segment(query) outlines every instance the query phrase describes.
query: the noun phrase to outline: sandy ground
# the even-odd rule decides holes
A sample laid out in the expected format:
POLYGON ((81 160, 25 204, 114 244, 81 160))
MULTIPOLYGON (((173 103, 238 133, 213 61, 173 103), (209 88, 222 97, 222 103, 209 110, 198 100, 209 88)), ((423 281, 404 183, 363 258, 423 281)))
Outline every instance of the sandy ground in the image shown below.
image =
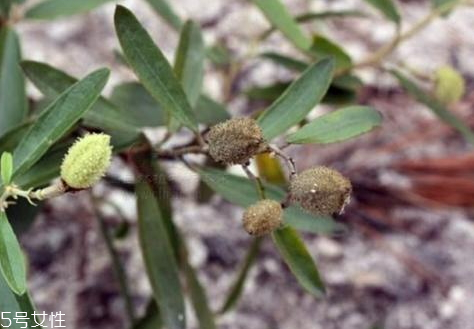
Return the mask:
MULTIPOLYGON (((368 329, 378 321, 387 329, 474 329, 474 314, 471 302, 474 297, 474 267, 471 256, 474 249, 474 227, 469 209, 410 205, 390 205, 383 214, 382 224, 397 224, 386 231, 369 232, 359 214, 367 204, 355 194, 355 200, 343 219, 349 226, 348 234, 337 237, 304 235, 311 253, 317 260, 330 292, 326 299, 316 300, 302 291, 276 253, 271 241, 265 242, 257 264, 252 270, 243 296, 237 309, 218 319, 219 328, 368 329)), ((88 194, 81 193, 48 203, 32 228, 21 238, 31 262, 30 284, 37 307, 48 312, 60 310, 67 314, 67 328, 124 328, 123 307, 105 248, 88 205, 88 194)), ((411 187, 410 177, 394 170, 390 165, 403 160, 465 154, 468 150, 459 137, 450 134, 409 144, 392 152, 373 152, 374 145, 385 144, 421 129, 421 122, 441 127, 427 110, 409 99, 395 87, 392 78, 368 68, 358 74, 376 89, 363 95, 364 101, 377 107, 386 117, 385 128, 371 135, 341 146, 295 148, 291 150, 301 169, 319 163, 335 165, 362 186, 368 174, 380 186, 411 187)), ((193 201, 192 192, 197 180, 182 168, 172 167, 183 194, 175 200, 176 221, 188 239, 192 263, 196 266, 214 309, 220 305, 250 241, 240 226, 241 210, 214 197, 209 205, 198 205, 193 201)), ((28 22, 18 24, 25 58, 47 62, 79 77, 100 66, 113 67, 112 76, 107 91, 120 82, 134 79, 130 71, 119 64, 113 54, 118 45, 113 28, 113 3, 87 15, 48 23, 28 22)), ((462 9, 443 20, 437 20, 430 27, 398 49, 387 62, 403 62, 427 74, 443 63, 452 63, 472 82, 474 73, 473 61, 474 9, 462 9)), ((245 1, 176 0, 172 3, 180 14, 204 24, 206 41, 224 40, 236 57, 245 54, 252 39, 268 26, 261 14, 245 1)), ((305 28, 326 33, 336 40, 344 41, 344 46, 357 60, 390 38, 394 28, 359 0, 323 1, 286 0, 295 14, 307 10, 357 8, 371 12, 371 19, 343 19, 326 24, 314 23, 305 28)), ((129 276, 138 311, 142 312, 150 294, 133 225, 129 237, 117 242, 129 276)), ((136 0, 121 1, 135 12, 171 60, 178 35, 156 17, 145 2, 136 0)), ((290 73, 269 63, 253 60, 240 88, 287 78, 290 73)), ((402 1, 401 5, 405 28, 422 17, 428 8, 426 1, 402 1)), ((223 98, 223 76, 209 68, 205 89, 216 98, 223 98)), ((129 220, 135 222, 134 201, 130 195, 116 192, 109 196, 119 202, 129 220)), ((276 33, 262 47, 292 54, 293 49, 276 33)), ((238 98, 228 105, 233 115, 249 110, 246 99, 238 98)), ((473 114, 473 95, 460 105, 460 114, 473 114)), ((113 169, 130 178, 116 163, 113 169)), ((101 194, 106 187, 99 185, 94 191, 101 194)), ((37 98, 40 94, 31 87, 30 93, 37 98)), ((196 324, 190 312, 191 328, 196 324)), ((111 217, 110 226, 117 222, 111 217)))

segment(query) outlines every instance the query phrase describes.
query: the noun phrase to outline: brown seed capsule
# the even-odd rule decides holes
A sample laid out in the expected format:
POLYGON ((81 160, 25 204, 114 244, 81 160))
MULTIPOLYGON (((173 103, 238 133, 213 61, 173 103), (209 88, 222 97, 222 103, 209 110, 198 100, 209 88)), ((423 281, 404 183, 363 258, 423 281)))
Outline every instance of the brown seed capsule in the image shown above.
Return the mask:
POLYGON ((207 136, 207 140, 209 145, 209 152, 212 158, 216 161, 228 164, 244 164, 255 155, 264 151, 268 146, 263 137, 261 129, 257 124, 255 120, 250 118, 234 118, 216 125, 211 128, 207 136))
POLYGON ((331 215, 341 213, 344 207, 350 201, 350 194, 352 189, 350 181, 337 171, 327 167, 319 166, 304 171, 297 175, 291 183, 290 192, 292 201, 300 204, 302 208, 316 215, 331 215))
POLYGON ((259 201, 246 209, 243 216, 243 222, 244 228, 250 235, 259 236, 267 234, 278 228, 282 223, 282 217, 283 211, 281 205, 277 201, 267 199, 259 201))

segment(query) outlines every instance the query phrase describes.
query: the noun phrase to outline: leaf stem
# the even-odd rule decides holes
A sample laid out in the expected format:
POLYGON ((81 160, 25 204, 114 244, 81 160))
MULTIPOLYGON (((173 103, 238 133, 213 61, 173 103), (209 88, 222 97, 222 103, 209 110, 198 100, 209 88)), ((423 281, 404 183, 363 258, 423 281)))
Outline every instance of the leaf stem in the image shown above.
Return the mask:
POLYGON ((264 186, 260 178, 252 173, 248 167, 249 165, 249 163, 245 163, 247 164, 243 164, 242 167, 245 172, 249 178, 255 182, 258 194, 260 199, 266 199, 265 190, 264 186))

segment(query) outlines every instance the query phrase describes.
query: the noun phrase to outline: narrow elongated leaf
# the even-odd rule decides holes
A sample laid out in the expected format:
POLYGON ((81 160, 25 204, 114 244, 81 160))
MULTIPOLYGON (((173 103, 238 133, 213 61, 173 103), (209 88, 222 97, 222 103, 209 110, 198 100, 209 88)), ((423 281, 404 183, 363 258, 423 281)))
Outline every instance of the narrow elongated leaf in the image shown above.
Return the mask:
POLYGON ((135 126, 140 127, 153 127, 166 125, 167 121, 167 115, 158 103, 140 83, 136 82, 126 82, 116 86, 113 90, 110 100, 112 103, 123 110, 123 112, 128 111, 127 117, 129 122, 135 126))
POLYGON ((204 43, 200 28, 197 24, 192 21, 187 21, 183 27, 181 33, 174 66, 174 70, 178 79, 180 80, 189 102, 193 108, 196 104, 201 92, 204 74, 204 66, 205 50, 204 43))
POLYGON ((305 62, 288 56, 273 52, 266 52, 260 55, 260 56, 264 58, 268 59, 289 69, 295 70, 301 72, 299 71, 304 71, 309 65, 305 62))
POLYGON ((183 90, 171 67, 160 49, 156 46, 148 33, 141 25, 132 12, 121 6, 117 6, 115 14, 115 25, 118 38, 128 62, 133 69, 144 86, 166 111, 184 125, 194 131, 197 131, 197 122, 194 114, 183 90))
MULTIPOLYGON (((218 169, 210 168, 202 168, 199 173, 203 181, 217 193, 230 202, 243 207, 247 207, 258 201, 259 197, 254 182, 246 178, 230 174, 218 169)), ((331 217, 315 217, 305 212, 299 208, 293 206, 285 209, 284 214, 284 223, 297 229, 309 232, 325 234, 329 234, 339 232, 343 227, 339 224, 335 223, 331 217)), ((280 188, 269 184, 265 184, 266 194, 268 198, 280 201, 285 197, 285 192, 280 188)))
POLYGON ((40 159, 52 145, 64 135, 92 106, 99 96, 108 78, 110 72, 106 69, 102 69, 94 72, 72 86, 63 93, 45 110, 41 114, 33 126, 31 127, 13 153, 14 163, 14 177, 24 172, 40 159))
POLYGON ((12 291, 17 295, 21 295, 25 293, 27 288, 26 281, 26 264, 24 256, 18 241, 9 222, 5 212, 0 210, 0 267, 3 277, 12 291))
POLYGON ((146 310, 145 315, 134 325, 133 325, 132 329, 158 329, 162 328, 163 325, 159 310, 155 302, 153 300, 148 306, 146 310))
POLYGON ((193 267, 188 263, 190 262, 185 261, 184 270, 186 277, 187 284, 192 303, 195 310, 196 316, 198 320, 200 329, 215 329, 217 328, 215 323, 213 314, 209 307, 208 300, 205 292, 199 281, 197 274, 193 267))
POLYGON ((183 23, 181 19, 174 11, 170 5, 167 0, 146 0, 152 7, 155 11, 157 13, 172 27, 177 31, 180 31, 184 23, 183 23))
POLYGON ((457 2, 459 1, 455 0, 431 0, 432 6, 435 8, 442 8, 444 6, 448 5, 448 6, 457 2))
POLYGON ((259 8, 273 26, 282 32, 285 37, 297 47, 303 50, 308 50, 311 45, 311 40, 305 35, 287 9, 280 0, 252 0, 259 8))
POLYGON ((11 153, 5 152, 3 152, 1 156, 0 165, 1 176, 3 185, 6 185, 10 184, 11 179, 13 171, 13 161, 11 153))
MULTIPOLYGON (((84 116, 84 120, 86 125, 110 131, 115 131, 134 133, 138 133, 136 126, 131 118, 135 109, 132 107, 125 110, 121 110, 102 97, 99 98, 90 111, 86 112, 84 116)), ((29 61, 23 61, 21 65, 25 73, 32 83, 49 99, 54 99, 78 81, 77 79, 59 70, 44 63, 29 61)))
POLYGON ((0 119, 0 137, 7 132, 7 131, 21 123, 25 118, 27 114, 27 102, 25 90, 25 82, 19 65, 21 58, 21 54, 19 42, 17 34, 8 27, 0 28, 0 119))
POLYGON ((163 222, 162 213, 157 201, 154 196, 154 192, 146 181, 140 181, 136 186, 138 213, 138 220, 139 238, 142 252, 148 274, 154 293, 155 300, 159 306, 163 320, 168 329, 186 328, 185 317, 184 300, 181 291, 178 268, 170 240, 163 222))
POLYGON ((198 122, 208 125, 213 125, 226 120, 230 118, 230 116, 223 104, 217 102, 208 96, 204 95, 201 95, 198 100, 195 108, 195 112, 197 117, 198 122))
POLYGON ((270 140, 283 133, 291 127, 303 120, 310 111, 321 101, 328 89, 332 79, 334 67, 334 60, 327 59, 323 59, 305 70, 299 78, 293 82, 277 100, 267 109, 263 113, 257 120, 261 128, 266 139, 270 140))
POLYGON ((272 232, 273 240, 282 257, 300 284, 305 290, 318 297, 321 297, 325 292, 325 288, 320 276, 317 268, 311 256, 307 250, 305 245, 298 233, 293 228, 288 227, 272 232))
POLYGON ((252 265, 255 261, 257 257, 260 246, 262 241, 262 237, 256 237, 252 242, 244 259, 243 264, 235 281, 231 288, 229 293, 222 306, 219 311, 220 314, 226 313, 228 311, 234 306, 235 306, 243 291, 245 282, 247 278, 250 269, 252 265))
POLYGON ((363 106, 351 106, 320 116, 304 126, 296 132, 287 137, 288 143, 300 144, 313 143, 324 144, 338 142, 346 140, 367 132, 381 125, 382 119, 381 114, 371 107, 363 106))
POLYGON ((392 21, 397 24, 400 24, 401 19, 397 9, 393 1, 391 0, 364 0, 368 3, 377 9, 388 19, 392 21))
POLYGON ((4 151, 12 152, 29 129, 33 122, 26 122, 11 129, 4 134, 0 139, 0 152, 6 152, 4 151))
POLYGON ((438 116, 440 119, 460 132, 463 137, 470 143, 474 145, 474 132, 460 119, 456 115, 449 111, 446 107, 433 97, 428 94, 419 87, 411 80, 398 71, 392 71, 392 74, 397 78, 400 83, 412 96, 432 110, 434 114, 438 116))
POLYGON ((349 67, 352 65, 352 61, 349 55, 338 45, 332 41, 327 38, 323 36, 318 35, 313 38, 313 43, 311 47, 310 52, 318 58, 323 58, 328 57, 334 59, 336 68, 339 69, 344 69, 349 67))
POLYGON ((64 0, 44 0, 31 8, 25 13, 25 17, 33 19, 46 19, 46 20, 70 16, 83 13, 91 10, 107 2, 109 2, 112 0, 82 0, 78 1, 64 0))
POLYGON ((24 295, 19 296, 12 292, 10 288, 4 279, 0 274, 0 315, 3 311, 3 320, 0 319, 0 324, 11 329, 23 329, 24 324, 19 323, 15 320, 17 312, 25 312, 29 315, 29 319, 24 320, 28 323, 28 328, 34 328, 35 325, 37 325, 34 320, 32 315, 35 311, 33 304, 27 292, 23 294, 24 295))

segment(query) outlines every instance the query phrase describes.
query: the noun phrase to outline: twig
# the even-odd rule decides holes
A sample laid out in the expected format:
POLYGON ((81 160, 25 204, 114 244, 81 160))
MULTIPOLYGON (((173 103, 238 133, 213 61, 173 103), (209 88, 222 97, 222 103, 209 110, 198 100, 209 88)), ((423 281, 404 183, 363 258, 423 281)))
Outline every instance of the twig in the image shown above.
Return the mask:
POLYGON ((285 154, 282 150, 275 145, 269 145, 270 150, 276 155, 282 158, 286 163, 290 173, 289 177, 290 181, 293 179, 297 172, 295 163, 293 159, 285 154))
POLYGON ((244 170, 247 175, 251 180, 255 181, 258 194, 259 194, 260 199, 266 199, 265 193, 265 189, 262 182, 260 178, 256 176, 248 169, 249 163, 247 163, 242 165, 243 170, 244 170))

